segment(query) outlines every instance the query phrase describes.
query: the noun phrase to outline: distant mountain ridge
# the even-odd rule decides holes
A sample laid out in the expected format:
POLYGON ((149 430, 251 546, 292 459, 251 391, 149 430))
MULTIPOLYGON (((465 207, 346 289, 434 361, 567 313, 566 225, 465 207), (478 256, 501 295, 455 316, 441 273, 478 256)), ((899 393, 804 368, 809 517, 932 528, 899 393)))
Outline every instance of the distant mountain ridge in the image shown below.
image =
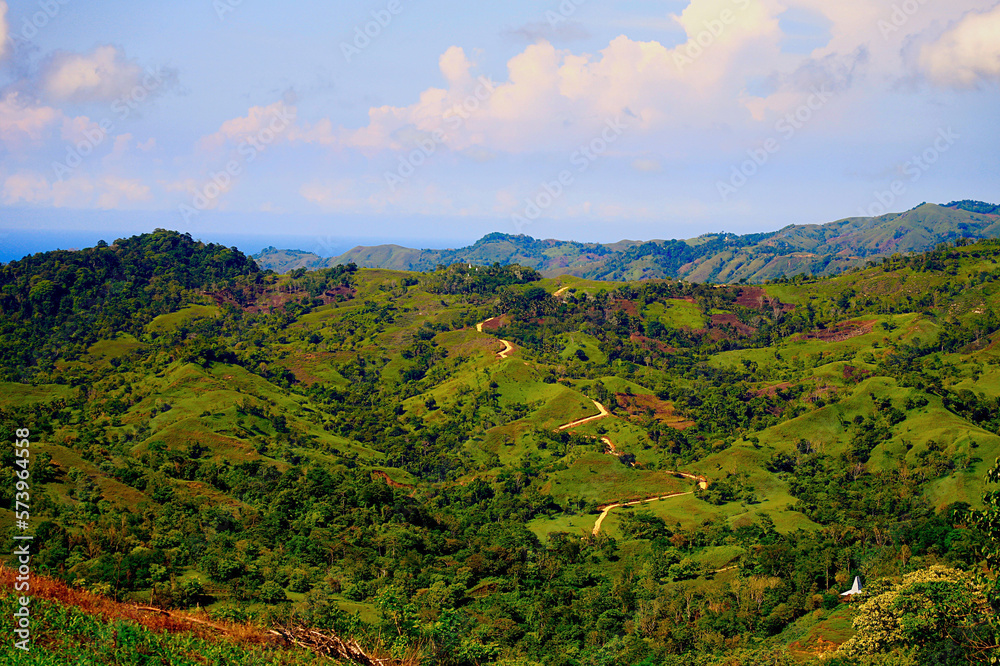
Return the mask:
POLYGON ((909 211, 869 218, 852 217, 825 224, 791 225, 775 232, 742 235, 728 234, 709 234, 686 240, 621 241, 609 244, 535 239, 529 236, 490 233, 466 248, 452 249, 414 249, 396 245, 358 246, 332 259, 297 250, 280 250, 270 246, 253 257, 260 267, 283 273, 299 268, 315 269, 353 262, 361 267, 419 271, 431 271, 441 264, 465 263, 483 265, 515 263, 534 268, 547 277, 566 274, 597 280, 680 279, 695 282, 760 282, 786 275, 805 273, 830 276, 879 257, 925 251, 962 237, 977 239, 1000 237, 1000 206, 968 199, 943 205, 924 203, 909 211))

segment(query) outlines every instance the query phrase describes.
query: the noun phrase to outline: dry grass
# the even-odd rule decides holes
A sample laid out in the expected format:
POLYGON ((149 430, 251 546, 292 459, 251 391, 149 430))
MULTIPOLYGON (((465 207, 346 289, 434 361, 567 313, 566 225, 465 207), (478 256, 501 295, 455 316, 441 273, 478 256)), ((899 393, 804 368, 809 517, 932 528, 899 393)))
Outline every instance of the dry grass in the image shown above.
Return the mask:
MULTIPOLYGON (((220 634, 242 645, 269 645, 282 646, 283 642, 262 628, 251 625, 212 620, 204 613, 193 613, 177 611, 168 611, 118 602, 83 590, 73 588, 61 581, 43 576, 33 575, 31 581, 31 593, 33 597, 52 601, 77 608, 89 615, 97 616, 106 621, 125 620, 136 623, 154 632, 188 632, 205 639, 219 638, 220 634)), ((0 565, 0 584, 13 589, 16 571, 0 565)))
MULTIPOLYGON (((364 649, 353 639, 344 640, 333 634, 300 627, 283 627, 265 628, 251 624, 212 619, 204 612, 195 613, 122 603, 82 590, 73 588, 61 581, 49 577, 34 575, 31 581, 31 596, 75 608, 88 615, 108 623, 125 621, 139 625, 153 632, 175 634, 184 633, 212 642, 225 641, 247 648, 289 649, 294 647, 303 648, 316 655, 349 661, 364 666, 409 666, 420 662, 419 655, 415 653, 402 659, 393 659, 383 650, 364 649)), ((10 589, 14 588, 16 572, 0 564, 0 584, 10 589)))

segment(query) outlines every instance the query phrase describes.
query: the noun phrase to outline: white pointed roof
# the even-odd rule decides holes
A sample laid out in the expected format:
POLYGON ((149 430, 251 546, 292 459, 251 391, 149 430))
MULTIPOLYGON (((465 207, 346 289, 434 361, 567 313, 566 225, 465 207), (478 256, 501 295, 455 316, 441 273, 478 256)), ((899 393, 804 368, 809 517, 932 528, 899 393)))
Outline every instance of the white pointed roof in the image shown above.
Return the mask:
POLYGON ((861 592, 863 588, 859 576, 855 576, 851 589, 841 594, 840 596, 852 596, 861 592))

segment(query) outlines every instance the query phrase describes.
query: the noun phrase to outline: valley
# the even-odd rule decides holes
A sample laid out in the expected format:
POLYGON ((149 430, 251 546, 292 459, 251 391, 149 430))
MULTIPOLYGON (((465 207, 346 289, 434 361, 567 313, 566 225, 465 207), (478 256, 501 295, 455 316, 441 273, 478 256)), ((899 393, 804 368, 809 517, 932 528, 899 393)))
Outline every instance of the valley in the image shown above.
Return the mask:
MULTIPOLYGON (((547 278, 527 266, 455 264, 424 273, 349 265, 279 275, 261 270, 246 256, 160 229, 102 247, 37 255, 0 267, 0 402, 5 428, 27 423, 36 449, 31 464, 38 572, 105 599, 170 609, 204 608, 207 620, 308 627, 352 640, 388 660, 414 649, 442 663, 557 663, 566 652, 619 663, 671 663, 736 655, 746 663, 797 663, 837 649, 851 638, 853 610, 838 597, 855 574, 876 582, 944 566, 950 572, 976 572, 991 543, 967 512, 983 508, 987 474, 999 455, 1000 243, 961 241, 922 254, 889 256, 832 277, 795 275, 756 285, 711 285, 671 280, 597 281, 566 274, 547 278)), ((0 521, 9 535, 15 522, 9 483, 0 498, 0 521)), ((876 663, 882 653, 861 651, 845 663, 876 663)))

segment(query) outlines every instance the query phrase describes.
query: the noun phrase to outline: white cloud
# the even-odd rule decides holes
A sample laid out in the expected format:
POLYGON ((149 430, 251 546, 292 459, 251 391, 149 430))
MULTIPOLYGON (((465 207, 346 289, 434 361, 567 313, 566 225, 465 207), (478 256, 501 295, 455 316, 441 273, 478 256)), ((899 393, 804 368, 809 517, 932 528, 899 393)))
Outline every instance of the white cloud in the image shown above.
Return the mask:
POLYGON ((101 209, 115 209, 120 207, 123 202, 144 202, 152 199, 150 188, 137 179, 130 179, 113 176, 106 176, 101 181, 99 187, 101 191, 96 206, 101 209))
POLYGON ((161 179, 158 183, 163 191, 170 193, 184 192, 185 193, 194 193, 203 183, 193 178, 185 178, 183 179, 170 181, 161 179))
MULTIPOLYGON (((819 144, 833 136, 869 141, 873 146, 885 137, 859 121, 865 109, 896 104, 918 70, 939 85, 964 88, 1000 78, 1000 8, 995 0, 955 0, 949 3, 923 3, 888 34, 879 30, 879 21, 892 20, 892 1, 847 0, 688 0, 677 14, 658 16, 670 30, 654 34, 661 40, 638 41, 631 29, 588 52, 566 39, 554 45, 525 32, 534 42, 517 51, 486 85, 477 61, 488 62, 479 52, 452 46, 425 65, 437 65, 418 94, 368 109, 368 117, 346 128, 334 116, 298 120, 294 99, 241 109, 230 120, 211 122, 198 144, 177 149, 174 135, 142 132, 130 126, 145 142, 112 130, 85 167, 62 182, 52 182, 51 160, 95 132, 96 124, 72 105, 78 102, 115 100, 140 85, 145 73, 114 46, 101 46, 85 54, 57 53, 0 93, 0 155, 17 152, 10 160, 26 170, 0 180, 3 201, 90 207, 127 207, 169 193, 198 191, 207 181, 191 176, 220 170, 244 142, 284 144, 274 170, 299 169, 282 183, 296 183, 273 203, 331 210, 467 213, 483 205, 485 214, 505 214, 523 207, 524 193, 565 168, 576 149, 597 140, 609 119, 619 118, 628 128, 610 155, 628 172, 671 173, 670 184, 682 165, 704 166, 726 154, 757 146, 762 137, 774 134, 774 121, 806 105, 822 119, 808 133, 819 144), (797 8, 823 15, 829 22, 830 42, 810 53, 782 52, 782 13, 797 8), (383 172, 430 140, 434 149, 420 173, 397 191, 387 188, 383 172), (821 111, 809 102, 830 81, 836 101, 821 111), (296 144, 310 144, 345 153, 333 155, 307 149, 293 154, 296 144), (150 191, 130 168, 142 168, 153 185, 150 191)), ((584 186, 552 209, 553 215, 616 215, 625 193, 590 193, 584 186)), ((255 198, 243 187, 227 201, 237 207, 255 198)), ((8 33, 5 1, 0 0, 0 37, 8 33)), ((615 183, 624 170, 616 168, 602 183, 615 183)), ((643 215, 644 204, 636 201, 629 214, 643 215)))
POLYGON ((961 88, 971 88, 983 81, 1000 80, 1000 3, 991 10, 983 12, 970 12, 933 43, 924 45, 920 52, 920 66, 931 81, 942 86, 961 88))
POLYGON ((127 61, 119 50, 112 46, 99 46, 91 54, 79 54, 63 52, 56 53, 48 62, 42 74, 43 89, 55 100, 74 102, 109 101, 124 97, 143 82, 144 72, 137 64, 127 61))
POLYGON ((456 46, 452 46, 439 58, 439 68, 446 79, 452 87, 467 85, 471 79, 469 71, 473 65, 467 58, 463 49, 456 46))
POLYGON ((1 194, 5 204, 30 203, 39 203, 48 200, 48 195, 50 188, 48 181, 42 176, 36 173, 17 173, 6 178, 1 194))
POLYGON ((5 203, 9 205, 21 203, 50 205, 54 207, 67 207, 78 208, 89 207, 93 199, 94 185, 90 178, 85 176, 77 176, 61 181, 50 182, 46 177, 34 172, 20 172, 7 177, 0 195, 5 203))
POLYGON ((106 165, 112 165, 117 162, 121 161, 123 157, 130 153, 134 137, 131 133, 124 133, 114 137, 114 139, 111 151, 103 158, 102 163, 106 165))
POLYGON ((643 132, 671 131, 686 123, 701 126, 746 121, 750 114, 734 100, 747 73, 769 75, 781 61, 779 52, 780 28, 776 17, 783 9, 776 0, 695 0, 672 20, 685 31, 687 41, 670 48, 657 41, 635 41, 621 34, 596 55, 559 49, 544 40, 530 45, 507 62, 507 79, 484 89, 463 49, 453 45, 438 60, 448 88, 428 88, 409 106, 384 106, 370 108, 368 125, 355 129, 326 127, 326 144, 372 151, 414 149, 422 137, 437 135, 446 148, 473 156, 471 149, 516 153, 571 149, 575 144, 592 140, 609 119, 619 118, 643 132))
POLYGON ((130 179, 113 176, 104 176, 96 178, 81 174, 59 181, 50 181, 44 176, 35 172, 28 171, 13 174, 7 177, 0 192, 0 198, 5 204, 12 205, 22 203, 40 205, 50 205, 54 207, 89 208, 112 209, 121 207, 125 203, 135 203, 151 201, 152 197, 151 189, 136 179, 130 179))
MULTIPOLYGON (((410 105, 370 107, 366 125, 354 128, 338 126, 328 118, 289 129, 288 141, 356 149, 370 156, 382 150, 408 152, 433 139, 436 151, 450 151, 463 159, 500 154, 565 152, 593 139, 610 119, 619 118, 646 142, 686 140, 695 131, 741 131, 758 127, 799 108, 818 90, 829 89, 844 97, 852 93, 864 98, 879 94, 908 73, 901 53, 906 36, 921 34, 957 8, 924 5, 902 25, 899 43, 882 38, 877 22, 891 15, 891 8, 873 6, 868 0, 844 0, 838 4, 822 0, 693 0, 670 21, 684 31, 684 41, 674 46, 617 36, 597 53, 577 53, 539 40, 508 60, 506 79, 484 87, 476 65, 461 47, 451 46, 439 57, 438 66, 446 86, 425 88, 410 105), (780 52, 783 35, 779 17, 793 6, 824 15, 830 24, 831 42, 809 54, 780 52)), ((215 145, 259 129, 261 116, 271 107, 254 107, 245 118, 229 121, 202 145, 215 145)), ((987 0, 956 0, 969 8, 987 0)))
POLYGON ((60 135, 66 142, 75 143, 82 141, 87 141, 93 144, 102 143, 107 138, 104 132, 98 123, 85 116, 68 117, 63 116, 60 135))
POLYGON ((40 106, 28 100, 22 95, 16 92, 8 92, 0 101, 0 141, 9 147, 22 144, 27 140, 37 143, 46 137, 48 128, 64 118, 63 114, 57 109, 46 106, 40 106))
POLYGON ((199 143, 199 150, 210 152, 228 144, 238 145, 244 142, 251 142, 265 146, 282 139, 287 140, 293 133, 297 111, 296 107, 287 105, 282 100, 265 107, 255 106, 250 108, 246 116, 231 119, 223 122, 218 131, 201 139, 199 143))

